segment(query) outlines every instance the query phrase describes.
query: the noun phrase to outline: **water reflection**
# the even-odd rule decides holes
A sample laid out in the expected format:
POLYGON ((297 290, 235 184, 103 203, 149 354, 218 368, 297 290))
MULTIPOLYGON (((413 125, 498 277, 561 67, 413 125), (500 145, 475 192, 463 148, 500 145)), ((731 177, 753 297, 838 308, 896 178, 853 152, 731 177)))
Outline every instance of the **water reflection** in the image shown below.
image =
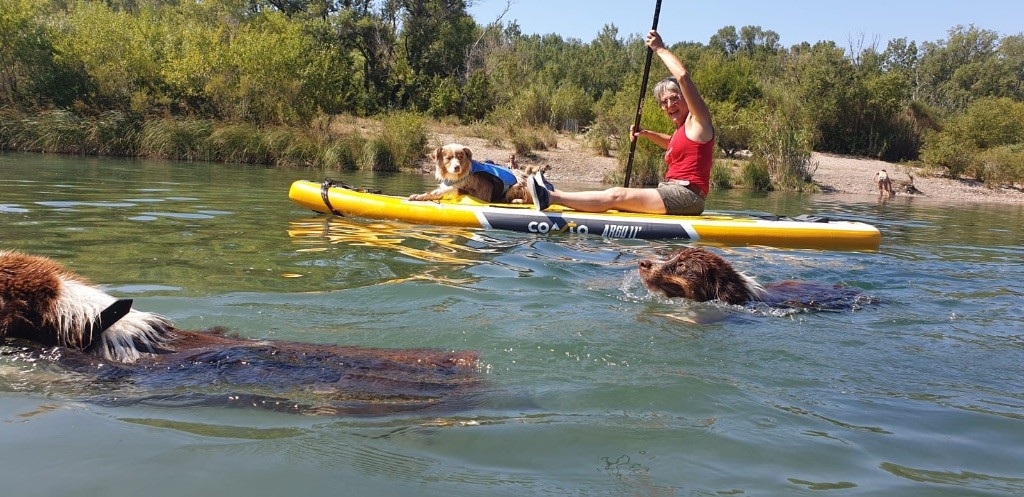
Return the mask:
POLYGON ((309 246, 298 251, 325 251, 324 243, 389 250, 424 261, 465 266, 481 261, 483 255, 495 253, 480 236, 467 229, 448 227, 434 227, 414 226, 399 222, 357 220, 341 217, 301 219, 290 223, 288 233, 299 246, 309 246))

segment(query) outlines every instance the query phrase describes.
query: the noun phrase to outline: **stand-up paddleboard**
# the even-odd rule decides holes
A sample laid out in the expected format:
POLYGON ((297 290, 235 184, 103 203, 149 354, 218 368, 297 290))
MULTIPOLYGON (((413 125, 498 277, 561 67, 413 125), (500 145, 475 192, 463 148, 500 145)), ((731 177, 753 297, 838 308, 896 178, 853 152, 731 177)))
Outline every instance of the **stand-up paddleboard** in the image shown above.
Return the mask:
POLYGON ((877 250, 882 236, 877 228, 863 222, 827 219, 822 217, 778 218, 718 214, 695 216, 657 215, 610 211, 602 213, 585 213, 555 205, 544 211, 536 211, 531 204, 511 204, 489 203, 464 195, 437 201, 411 201, 406 198, 372 192, 329 181, 321 183, 299 180, 290 185, 289 198, 298 204, 321 213, 377 219, 391 219, 418 224, 458 226, 546 234, 570 233, 596 235, 613 238, 658 239, 681 239, 728 245, 762 245, 782 247, 851 250, 877 250))

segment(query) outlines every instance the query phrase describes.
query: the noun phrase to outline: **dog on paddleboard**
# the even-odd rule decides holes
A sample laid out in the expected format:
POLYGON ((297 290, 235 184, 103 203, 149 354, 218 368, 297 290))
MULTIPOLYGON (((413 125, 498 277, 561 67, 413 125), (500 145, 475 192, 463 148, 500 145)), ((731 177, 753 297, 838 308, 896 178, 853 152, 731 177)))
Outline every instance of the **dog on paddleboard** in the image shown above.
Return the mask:
POLYGON ((735 305, 762 302, 774 307, 784 307, 811 310, 839 310, 854 307, 859 300, 860 290, 842 285, 824 285, 806 282, 786 281, 764 286, 751 277, 735 269, 727 260, 715 253, 700 247, 688 247, 680 250, 671 257, 661 262, 645 259, 638 261, 640 278, 649 291, 660 293, 671 298, 680 297, 700 302, 717 301, 735 305))
POLYGON ((449 144, 439 147, 428 155, 433 161, 435 178, 440 182, 437 188, 427 193, 410 195, 409 200, 423 201, 428 200, 438 200, 453 194, 469 195, 485 202, 522 204, 532 202, 532 196, 527 187, 527 177, 536 172, 540 168, 529 168, 525 170, 517 166, 514 154, 510 159, 510 166, 506 167, 488 162, 474 162, 471 149, 461 144, 449 144))
POLYGON ((171 389, 176 399, 188 399, 191 404, 254 407, 311 414, 384 414, 438 406, 447 399, 471 391, 480 379, 476 352, 426 349, 385 349, 249 339, 229 335, 222 330, 189 331, 176 328, 166 317, 133 309, 131 300, 114 298, 52 259, 11 251, 0 251, 0 345, 6 344, 4 355, 22 354, 34 360, 46 358, 101 385, 129 384, 135 389, 171 389), (293 394, 305 399, 296 402, 293 394))

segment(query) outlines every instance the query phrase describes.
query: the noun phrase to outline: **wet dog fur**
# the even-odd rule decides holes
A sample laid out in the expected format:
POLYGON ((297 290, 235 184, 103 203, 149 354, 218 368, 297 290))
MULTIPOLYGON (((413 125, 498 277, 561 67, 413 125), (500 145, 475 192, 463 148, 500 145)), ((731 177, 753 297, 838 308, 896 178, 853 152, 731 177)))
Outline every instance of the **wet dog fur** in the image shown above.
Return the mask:
POLYGON ((436 148, 429 156, 433 160, 435 177, 440 183, 437 188, 427 193, 410 195, 409 200, 438 200, 452 194, 469 195, 486 202, 515 203, 532 203, 532 196, 527 186, 527 176, 538 169, 524 170, 516 166, 514 155, 510 160, 510 165, 507 169, 511 170, 516 178, 516 183, 504 192, 500 180, 485 172, 471 172, 471 167, 473 154, 470 148, 460 144, 449 144, 436 148))
POLYGON ((267 407, 277 410, 318 414, 381 414, 437 406, 447 397, 469 391, 478 382, 477 357, 475 352, 426 349, 381 349, 249 339, 230 336, 222 330, 192 331, 177 329, 166 317, 131 309, 114 323, 99 324, 105 311, 120 302, 51 259, 10 251, 0 251, 0 344, 19 346, 39 357, 54 358, 62 366, 96 380, 176 389, 178 396, 183 385, 195 387, 199 392, 213 384, 216 395, 203 397, 202 404, 267 407), (289 401, 289 392, 328 392, 329 399, 319 398, 305 404, 289 401))
POLYGON ((850 307, 860 294, 859 290, 841 285, 829 286, 806 282, 786 281, 763 286, 751 277, 737 270, 722 257, 701 247, 686 247, 662 262, 645 259, 638 262, 640 276, 643 283, 650 291, 660 293, 671 298, 680 297, 700 302, 717 300, 728 304, 741 305, 753 302, 763 302, 772 306, 824 310, 836 310, 850 307))

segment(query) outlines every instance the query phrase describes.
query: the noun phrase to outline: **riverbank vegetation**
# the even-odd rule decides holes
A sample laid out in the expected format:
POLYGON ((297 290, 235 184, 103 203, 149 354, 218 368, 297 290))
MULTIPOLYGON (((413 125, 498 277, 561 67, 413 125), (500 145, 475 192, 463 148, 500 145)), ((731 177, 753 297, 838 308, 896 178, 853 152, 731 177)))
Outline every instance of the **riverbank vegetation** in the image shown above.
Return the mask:
MULTIPOLYGON (((585 133, 596 155, 629 146, 624 132, 633 120, 646 48, 638 36, 622 37, 610 23, 589 42, 557 35, 524 35, 515 23, 471 19, 465 0, 214 0, 201 2, 154 0, 0 0, 0 149, 241 162, 390 171, 414 165, 428 144, 430 121, 458 122, 520 153, 557 145, 557 132, 585 133), (380 122, 371 134, 351 125, 356 116, 380 122)), ((851 40, 846 48, 829 41, 781 47, 777 33, 757 26, 725 26, 706 43, 680 43, 671 47, 687 64, 713 111, 723 161, 749 149, 740 179, 728 177, 728 168, 719 168, 717 184, 756 183, 759 188, 802 188, 812 171, 810 150, 919 163, 942 175, 981 179, 992 185, 1024 183, 1024 34, 1002 35, 972 26, 953 26, 946 39, 931 42, 851 40)), ((633 185, 654 184, 662 174, 661 151, 640 143, 632 175, 633 185)), ((650 103, 643 113, 643 126, 670 132, 672 124, 650 103)), ((665 76, 657 63, 651 78, 665 76)))

